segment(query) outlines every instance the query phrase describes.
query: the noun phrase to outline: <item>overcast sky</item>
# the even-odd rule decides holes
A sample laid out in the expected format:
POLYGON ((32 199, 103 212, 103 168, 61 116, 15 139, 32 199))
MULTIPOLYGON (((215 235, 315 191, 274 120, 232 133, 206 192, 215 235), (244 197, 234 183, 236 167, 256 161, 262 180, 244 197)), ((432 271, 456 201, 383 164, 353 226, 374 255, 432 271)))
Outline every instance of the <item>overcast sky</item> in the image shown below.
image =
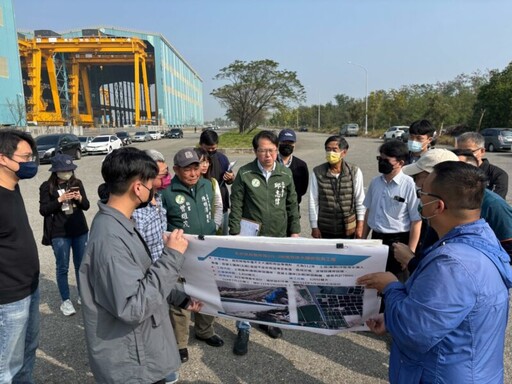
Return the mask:
POLYGON ((51 0, 40 1, 14 0, 17 28, 26 30, 49 29, 59 32, 73 29, 97 26, 111 26, 163 34, 203 79, 205 121, 224 116, 224 111, 208 93, 222 84, 212 79, 221 68, 236 60, 250 60, 271 59, 279 63, 282 69, 296 71, 307 92, 307 105, 334 101, 334 95, 343 93, 355 97, 365 97, 365 71, 346 62, 351 61, 367 68, 369 90, 398 88, 403 85, 429 83, 451 80, 458 74, 490 69, 503 69, 512 59, 512 0, 397 0, 393 1, 377 0, 135 0, 89 0, 85 1, 51 0))

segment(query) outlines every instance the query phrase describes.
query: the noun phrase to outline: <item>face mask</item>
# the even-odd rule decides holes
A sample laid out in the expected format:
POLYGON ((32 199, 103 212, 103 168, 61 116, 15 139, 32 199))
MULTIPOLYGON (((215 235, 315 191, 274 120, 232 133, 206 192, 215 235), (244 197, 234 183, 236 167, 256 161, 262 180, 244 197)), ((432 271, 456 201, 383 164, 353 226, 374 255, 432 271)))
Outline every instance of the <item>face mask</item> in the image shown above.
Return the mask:
POLYGON ((408 142, 408 150, 412 152, 421 152, 422 148, 422 143, 418 141, 410 140, 408 142))
POLYGON ((152 200, 154 196, 154 190, 152 189, 147 188, 145 185, 141 184, 142 185, 147 189, 149 190, 149 195, 147 201, 142 201, 138 195, 137 197, 139 198, 140 202, 136 209, 139 209, 147 207, 148 205, 152 200))
POLYGON ((420 213, 421 218, 427 220, 432 218, 436 216, 437 216, 437 214, 430 216, 426 217, 422 215, 422 213, 423 207, 436 202, 440 200, 438 199, 437 199, 430 202, 424 204, 420 201, 417 208, 419 215, 420 213))
POLYGON ((158 190, 162 190, 167 188, 171 183, 171 178, 169 174, 168 175, 161 179, 161 185, 158 189, 158 190))
POLYGON ((62 180, 67 181, 73 176, 73 172, 72 171, 69 171, 65 172, 56 172, 58 178, 62 180))
POLYGON ((386 175, 387 174, 391 173, 393 170, 393 165, 391 164, 386 160, 382 160, 384 159, 378 161, 378 172, 386 175))
POLYGON ((15 172, 15 175, 20 179, 30 179, 34 177, 37 173, 38 169, 38 165, 35 161, 23 162, 18 162, 12 159, 11 159, 19 164, 19 170, 15 172))
POLYGON ((208 151, 208 154, 211 156, 215 155, 217 152, 217 150, 211 150, 213 151, 208 151))
POLYGON ((279 152, 282 156, 286 157, 290 156, 293 152, 294 148, 292 144, 280 144, 278 150, 279 148, 279 152))
POLYGON ((341 153, 340 153, 329 151, 330 152, 326 152, 326 157, 325 157, 327 162, 332 165, 339 163, 341 159, 341 153))

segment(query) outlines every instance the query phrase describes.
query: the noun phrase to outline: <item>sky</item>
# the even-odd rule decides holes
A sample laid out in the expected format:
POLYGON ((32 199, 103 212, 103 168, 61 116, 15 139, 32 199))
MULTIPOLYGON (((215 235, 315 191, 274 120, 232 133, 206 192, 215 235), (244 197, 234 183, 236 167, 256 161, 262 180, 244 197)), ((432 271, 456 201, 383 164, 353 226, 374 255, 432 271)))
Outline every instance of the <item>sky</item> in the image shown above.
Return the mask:
POLYGON ((342 94, 358 98, 365 98, 365 69, 347 63, 351 61, 366 68, 368 75, 368 91, 396 89, 404 85, 432 83, 451 80, 461 73, 469 74, 479 70, 504 69, 512 59, 511 41, 512 31, 512 1, 506 0, 241 0, 96 0, 79 1, 59 0, 33 1, 29 0, 13 0, 17 27, 21 30, 49 29, 58 32, 88 27, 109 26, 161 34, 173 45, 202 78, 205 122, 224 115, 225 111, 209 93, 224 84, 213 79, 220 69, 237 60, 247 61, 269 59, 279 62, 280 68, 296 72, 307 93, 307 105, 334 103, 334 95, 342 94))

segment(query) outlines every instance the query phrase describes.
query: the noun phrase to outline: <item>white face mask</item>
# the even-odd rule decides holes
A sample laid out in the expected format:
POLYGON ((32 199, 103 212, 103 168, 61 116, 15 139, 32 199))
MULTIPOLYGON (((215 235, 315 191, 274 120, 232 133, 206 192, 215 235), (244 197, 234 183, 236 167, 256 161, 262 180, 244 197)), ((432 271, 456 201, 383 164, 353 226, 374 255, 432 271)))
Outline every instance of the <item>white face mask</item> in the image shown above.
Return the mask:
POLYGON ((72 171, 68 171, 66 172, 58 172, 56 173, 58 178, 62 180, 67 181, 73 176, 73 172, 72 171))

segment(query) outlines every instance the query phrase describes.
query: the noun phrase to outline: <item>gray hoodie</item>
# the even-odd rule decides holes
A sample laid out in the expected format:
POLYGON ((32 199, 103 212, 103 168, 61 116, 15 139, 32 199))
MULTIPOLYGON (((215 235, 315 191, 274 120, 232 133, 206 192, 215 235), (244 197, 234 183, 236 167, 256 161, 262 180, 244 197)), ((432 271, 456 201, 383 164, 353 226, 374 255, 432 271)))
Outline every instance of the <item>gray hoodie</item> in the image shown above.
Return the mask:
POLYGON ((184 261, 184 255, 165 247, 161 258, 153 264, 148 250, 139 234, 135 230, 134 223, 116 210, 100 202, 99 210, 92 223, 87 249, 79 272, 80 290, 89 361, 96 383, 150 383, 158 381, 179 368, 180 360, 168 312, 168 302, 177 305, 183 304, 187 298, 184 292, 175 289, 179 273, 184 261))

